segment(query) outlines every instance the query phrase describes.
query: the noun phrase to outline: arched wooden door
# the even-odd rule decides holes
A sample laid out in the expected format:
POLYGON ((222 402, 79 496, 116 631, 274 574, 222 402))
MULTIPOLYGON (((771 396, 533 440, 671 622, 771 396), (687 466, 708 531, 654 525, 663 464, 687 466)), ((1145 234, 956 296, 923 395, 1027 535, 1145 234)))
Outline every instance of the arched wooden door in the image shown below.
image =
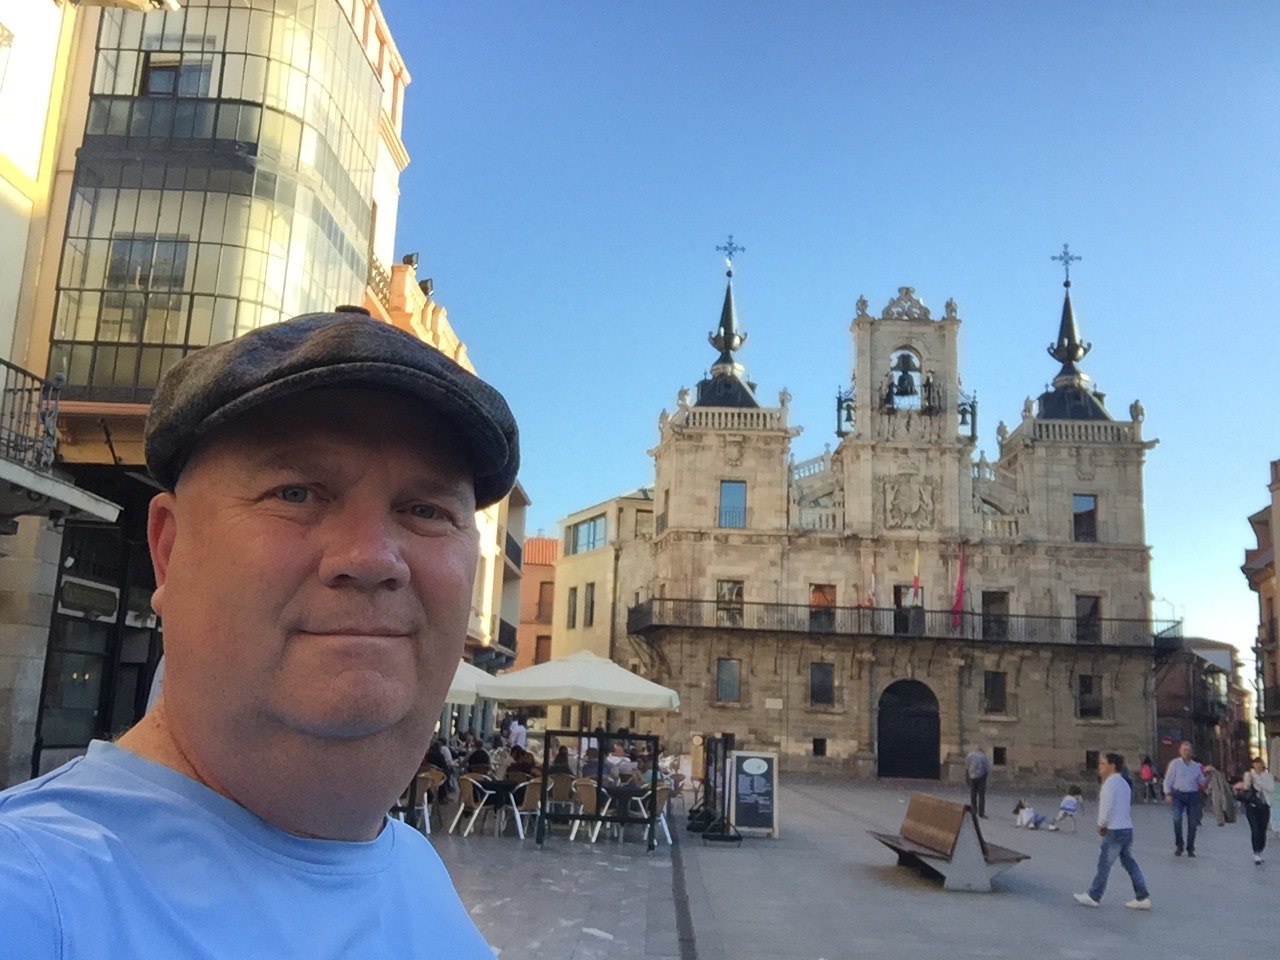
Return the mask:
POLYGON ((936 779, 940 778, 940 724, 938 700, 928 686, 917 680, 902 680, 889 685, 881 695, 878 714, 878 776, 885 777, 936 779))

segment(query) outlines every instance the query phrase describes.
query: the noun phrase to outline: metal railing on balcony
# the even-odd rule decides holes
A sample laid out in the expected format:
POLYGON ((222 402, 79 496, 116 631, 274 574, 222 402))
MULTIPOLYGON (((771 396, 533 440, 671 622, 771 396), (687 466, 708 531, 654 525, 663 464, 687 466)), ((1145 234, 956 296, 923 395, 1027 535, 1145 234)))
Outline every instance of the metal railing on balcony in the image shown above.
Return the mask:
POLYGON ((498 625, 497 638, 498 645, 515 654, 517 646, 517 630, 516 626, 504 620, 500 620, 498 625))
POLYGON ((1020 615, 994 616, 970 611, 955 613, 949 610, 927 610, 923 608, 813 607, 806 604, 763 603, 719 604, 713 600, 651 598, 628 610, 627 631, 638 634, 669 627, 741 629, 774 632, 853 636, 912 637, 1034 644, 1069 644, 1151 647, 1153 636, 1169 625, 1142 619, 1093 619, 1020 615))
POLYGON ((508 533, 505 538, 505 551, 507 557, 517 569, 522 569, 522 548, 520 544, 512 535, 508 533))
POLYGON ((718 528, 741 529, 746 527, 746 508, 736 507, 721 507, 717 509, 716 519, 718 528))
POLYGON ((369 260, 368 281, 369 287, 382 305, 390 310, 390 294, 391 278, 390 274, 377 258, 371 255, 369 260))
POLYGON ((50 382, 6 361, 0 360, 0 457, 40 471, 48 471, 52 466, 56 449, 59 400, 64 377, 59 372, 50 382))
POLYGON ((1269 717, 1280 716, 1280 686, 1268 686, 1263 689, 1260 704, 1259 717, 1269 717))

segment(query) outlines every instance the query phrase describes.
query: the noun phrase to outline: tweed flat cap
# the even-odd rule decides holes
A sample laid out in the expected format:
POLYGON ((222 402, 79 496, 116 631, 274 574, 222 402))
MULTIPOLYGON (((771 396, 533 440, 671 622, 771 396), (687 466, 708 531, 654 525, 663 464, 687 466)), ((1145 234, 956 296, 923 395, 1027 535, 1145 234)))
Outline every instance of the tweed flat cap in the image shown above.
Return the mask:
POLYGON ((486 507, 502 499, 514 485, 519 466, 518 429, 506 402, 497 390, 437 350, 409 334, 354 310, 305 315, 257 329, 237 339, 200 349, 180 361, 160 380, 145 425, 145 455, 148 468, 160 486, 172 491, 191 453, 209 431, 251 408, 310 389, 344 386, 384 389, 417 398, 452 425, 472 463, 477 507, 486 507))

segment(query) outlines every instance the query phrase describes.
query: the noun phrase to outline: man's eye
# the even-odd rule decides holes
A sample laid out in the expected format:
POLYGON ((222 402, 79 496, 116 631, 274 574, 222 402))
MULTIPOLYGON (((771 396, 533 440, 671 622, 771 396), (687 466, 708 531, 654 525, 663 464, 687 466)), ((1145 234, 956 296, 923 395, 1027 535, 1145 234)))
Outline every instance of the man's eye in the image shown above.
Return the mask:
POLYGON ((410 512, 415 518, 429 520, 441 519, 444 513, 436 506, 429 504, 417 504, 410 508, 410 512))
POLYGON ((307 488, 302 486, 290 486, 279 489, 278 493, 279 498, 286 502, 299 504, 306 502, 309 496, 309 492, 307 488))

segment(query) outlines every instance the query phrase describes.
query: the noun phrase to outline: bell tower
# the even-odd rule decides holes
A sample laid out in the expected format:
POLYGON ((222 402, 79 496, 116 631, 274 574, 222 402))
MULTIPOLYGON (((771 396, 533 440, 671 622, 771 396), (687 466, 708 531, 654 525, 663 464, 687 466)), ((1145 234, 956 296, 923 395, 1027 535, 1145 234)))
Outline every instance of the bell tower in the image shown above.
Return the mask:
POLYGON ((840 456, 845 475, 846 531, 867 537, 896 532, 918 538, 930 536, 952 538, 966 533, 970 521, 971 478, 970 457, 976 438, 976 400, 964 392, 958 371, 957 344, 960 321, 954 300, 946 301, 943 318, 934 319, 911 287, 901 287, 877 317, 868 312, 868 300, 860 297, 851 327, 855 360, 850 391, 838 396, 837 409, 840 456))

